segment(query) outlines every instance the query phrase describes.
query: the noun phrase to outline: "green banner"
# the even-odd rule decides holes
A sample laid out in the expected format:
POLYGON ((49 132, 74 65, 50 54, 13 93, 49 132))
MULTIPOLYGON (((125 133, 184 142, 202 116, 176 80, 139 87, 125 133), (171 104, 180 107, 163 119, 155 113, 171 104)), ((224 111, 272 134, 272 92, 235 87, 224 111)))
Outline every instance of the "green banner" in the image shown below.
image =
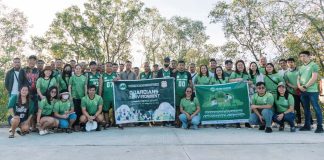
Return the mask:
POLYGON ((175 103, 174 78, 164 78, 162 79, 138 80, 122 80, 114 82, 114 100, 115 118, 117 124, 130 123, 142 122, 161 121, 175 121, 175 103))
POLYGON ((247 83, 243 82, 239 82, 237 83, 232 83, 216 85, 198 85, 194 88, 196 88, 196 95, 201 106, 201 110, 200 115, 202 124, 224 124, 231 123, 248 122, 250 115, 250 104, 249 100, 248 87, 247 83))

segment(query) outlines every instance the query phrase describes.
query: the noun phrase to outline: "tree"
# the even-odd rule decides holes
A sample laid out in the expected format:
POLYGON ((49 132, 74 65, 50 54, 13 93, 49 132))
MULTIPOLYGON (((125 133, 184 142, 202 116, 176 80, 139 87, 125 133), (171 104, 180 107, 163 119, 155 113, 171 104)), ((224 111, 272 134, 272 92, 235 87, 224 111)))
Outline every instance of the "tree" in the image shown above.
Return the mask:
POLYGON ((222 1, 217 3, 209 15, 212 23, 222 23, 224 30, 226 38, 233 42, 240 44, 240 50, 243 52, 248 52, 253 55, 254 59, 257 61, 260 56, 264 54, 265 44, 265 34, 260 25, 257 21, 258 15, 256 14, 257 8, 261 2, 250 0, 243 1, 239 0, 235 0, 231 3, 227 3, 222 1))
POLYGON ((26 43, 26 42, 23 38, 27 31, 28 27, 28 21, 24 14, 20 11, 18 9, 14 9, 12 10, 3 10, 2 14, 1 12, 0 14, 0 58, 0 67, 4 67, 7 68, 8 66, 7 62, 14 57, 21 55, 23 49, 26 43))
POLYGON ((162 58, 161 56, 162 48, 161 50, 164 35, 163 28, 166 22, 166 20, 160 15, 158 10, 155 8, 146 8, 144 12, 143 17, 145 25, 141 28, 138 34, 138 38, 141 45, 143 46, 144 50, 144 55, 146 56, 146 60, 147 62, 151 62, 154 64, 156 64, 158 60, 157 61, 158 57, 162 58))

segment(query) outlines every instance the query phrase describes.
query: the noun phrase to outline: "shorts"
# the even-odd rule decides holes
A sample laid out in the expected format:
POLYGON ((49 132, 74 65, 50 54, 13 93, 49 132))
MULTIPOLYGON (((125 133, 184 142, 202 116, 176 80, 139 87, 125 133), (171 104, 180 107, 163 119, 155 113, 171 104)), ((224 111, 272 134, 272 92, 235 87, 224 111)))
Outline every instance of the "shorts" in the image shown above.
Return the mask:
POLYGON ((74 112, 72 115, 71 113, 67 119, 57 118, 59 121, 59 128, 68 128, 69 124, 69 121, 72 120, 76 120, 77 118, 77 116, 74 112))

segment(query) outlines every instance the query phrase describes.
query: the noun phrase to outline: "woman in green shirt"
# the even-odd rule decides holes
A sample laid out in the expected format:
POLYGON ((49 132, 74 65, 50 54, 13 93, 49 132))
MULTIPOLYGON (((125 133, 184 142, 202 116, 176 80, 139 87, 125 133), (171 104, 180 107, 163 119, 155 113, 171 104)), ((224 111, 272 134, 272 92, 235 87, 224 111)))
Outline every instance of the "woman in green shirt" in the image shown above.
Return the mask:
POLYGON ((273 94, 275 95, 277 91, 277 86, 279 83, 280 82, 284 82, 283 77, 278 74, 275 69, 273 64, 272 63, 268 63, 266 66, 265 77, 264 75, 264 80, 266 87, 267 91, 268 91, 273 94))
POLYGON ((86 95, 87 89, 87 78, 86 76, 82 74, 82 68, 79 64, 75 66, 75 74, 73 75, 72 76, 69 81, 69 85, 68 89, 71 96, 73 100, 74 107, 77 117, 74 128, 77 131, 79 131, 79 119, 82 114, 81 103, 81 99, 86 95))
POLYGON ((58 75, 58 78, 57 79, 59 87, 60 92, 61 94, 62 90, 68 90, 69 80, 71 78, 72 74, 72 68, 70 64, 66 64, 63 69, 63 70, 62 74, 58 75))
MULTIPOLYGON (((235 72, 232 72, 232 73, 229 79, 229 82, 245 82, 250 86, 254 83, 251 80, 251 78, 248 73, 247 73, 245 64, 243 60, 238 60, 237 62, 236 60, 235 67, 235 72)), ((249 123, 245 123, 245 127, 250 128, 251 128, 250 124, 249 123)), ((236 128, 241 128, 240 124, 238 122, 236 125, 236 128)))
POLYGON ((200 68, 200 72, 196 77, 194 81, 194 84, 197 85, 209 85, 211 82, 211 76, 210 78, 209 73, 207 65, 201 65, 200 68))
POLYGON ((49 88, 53 86, 57 86, 57 82, 55 78, 53 76, 53 72, 51 66, 45 66, 44 71, 44 75, 43 73, 39 79, 38 79, 36 83, 37 93, 40 99, 39 100, 45 99, 46 97, 44 96, 49 88))
POLYGON ((295 132, 296 130, 294 120, 295 120, 294 105, 294 99, 292 95, 288 93, 288 91, 286 88, 285 84, 282 82, 278 83, 277 92, 275 96, 275 108, 274 106, 275 113, 272 118, 274 122, 280 124, 279 131, 284 131, 284 122, 288 122, 291 128, 290 129, 291 132, 295 132))
POLYGON ((191 125, 193 125, 193 129, 198 129, 198 125, 200 122, 200 118, 199 114, 200 110, 200 106, 197 98, 193 96, 193 90, 191 87, 187 87, 185 91, 185 97, 181 99, 180 104, 180 109, 181 115, 180 113, 179 118, 182 123, 182 128, 187 129, 189 129, 191 125))
POLYGON ((62 90, 62 93, 60 93, 60 99, 59 101, 55 103, 53 111, 54 113, 55 119, 56 117, 59 121, 59 127, 63 129, 65 129, 66 133, 72 133, 72 132, 71 128, 75 121, 77 117, 77 116, 74 111, 74 108, 73 103, 71 98, 70 100, 70 95, 68 91, 66 90, 62 90))
POLYGON ((212 84, 224 84, 229 82, 229 78, 224 76, 226 75, 225 74, 221 66, 217 66, 215 69, 215 77, 212 78, 211 83, 212 84))
POLYGON ((20 129, 19 133, 17 130, 17 134, 24 135, 29 132, 30 121, 33 115, 33 108, 34 104, 29 95, 28 86, 23 86, 20 91, 19 95, 14 95, 10 100, 8 105, 10 117, 9 115, 8 120, 10 125, 9 134, 9 138, 14 138, 14 135, 17 127, 21 128, 20 129))
POLYGON ((53 111, 55 103, 57 99, 58 93, 58 88, 55 86, 53 86, 49 88, 46 93, 46 97, 39 102, 39 106, 37 116, 37 126, 39 130, 39 134, 42 135, 48 134, 49 132, 47 129, 55 127, 58 127, 59 121, 53 117, 53 111))

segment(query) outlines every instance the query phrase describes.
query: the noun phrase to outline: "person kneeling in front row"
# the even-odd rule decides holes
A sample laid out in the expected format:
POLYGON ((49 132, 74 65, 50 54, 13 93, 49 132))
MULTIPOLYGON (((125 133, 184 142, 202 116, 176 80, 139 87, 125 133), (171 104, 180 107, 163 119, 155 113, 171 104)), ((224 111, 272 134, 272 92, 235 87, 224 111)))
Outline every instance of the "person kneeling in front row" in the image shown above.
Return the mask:
POLYGON ((95 121, 98 123, 97 128, 96 130, 99 131, 101 130, 101 126, 104 119, 103 114, 102 116, 103 98, 96 94, 96 86, 94 85, 89 85, 88 88, 88 94, 84 97, 81 99, 81 103, 82 113, 83 114, 80 118, 80 122, 83 127, 84 127, 87 122, 90 121, 90 122, 95 121))
POLYGON ((264 82, 257 82, 256 85, 257 93, 254 94, 252 98, 252 103, 251 108, 253 112, 250 117, 250 124, 255 125, 259 125, 259 130, 265 130, 266 133, 271 133, 272 131, 271 127, 273 111, 272 112, 272 107, 274 103, 274 99, 272 94, 266 91, 265 84, 264 82))
POLYGON ((182 123, 182 128, 187 129, 189 129, 192 124, 193 128, 194 129, 198 129, 198 125, 200 122, 200 115, 199 117, 200 107, 197 98, 193 96, 193 90, 191 87, 187 87, 185 91, 185 97, 181 99, 180 104, 180 109, 181 115, 180 113, 179 118, 182 123))

